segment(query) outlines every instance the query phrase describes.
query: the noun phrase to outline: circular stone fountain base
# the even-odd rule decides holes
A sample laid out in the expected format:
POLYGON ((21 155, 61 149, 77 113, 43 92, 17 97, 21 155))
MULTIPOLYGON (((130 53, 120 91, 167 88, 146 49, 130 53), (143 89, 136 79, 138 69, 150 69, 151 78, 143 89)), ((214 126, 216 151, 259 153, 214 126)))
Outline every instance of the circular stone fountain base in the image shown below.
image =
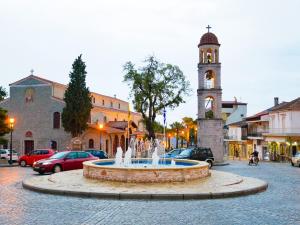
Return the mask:
POLYGON ((129 167, 123 166, 115 166, 115 160, 111 159, 105 159, 93 161, 87 161, 83 163, 83 175, 87 178, 99 180, 104 181, 113 181, 133 183, 159 183, 180 182, 184 182, 201 179, 209 176, 209 164, 205 162, 192 160, 174 160, 174 166, 171 165, 171 159, 160 160, 160 164, 156 166, 152 166, 152 159, 131 159, 131 163, 129 167))
POLYGON ((38 176, 24 180, 23 183, 23 187, 32 190, 45 193, 65 195, 89 197, 120 199, 206 199, 232 197, 247 195, 256 193, 267 190, 268 184, 264 181, 253 178, 240 176, 230 173, 211 170, 211 176, 203 179, 186 182, 158 183, 128 183, 108 181, 103 181, 88 179, 83 176, 83 170, 73 170, 45 176, 38 176))

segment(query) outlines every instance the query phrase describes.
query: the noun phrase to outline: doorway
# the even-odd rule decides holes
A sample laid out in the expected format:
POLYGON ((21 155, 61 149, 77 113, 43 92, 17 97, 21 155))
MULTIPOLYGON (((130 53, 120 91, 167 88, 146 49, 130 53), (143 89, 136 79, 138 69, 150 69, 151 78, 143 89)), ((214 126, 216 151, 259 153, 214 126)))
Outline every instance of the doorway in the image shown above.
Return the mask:
POLYGON ((25 140, 24 143, 24 150, 25 154, 27 154, 34 150, 34 141, 32 140, 25 140))

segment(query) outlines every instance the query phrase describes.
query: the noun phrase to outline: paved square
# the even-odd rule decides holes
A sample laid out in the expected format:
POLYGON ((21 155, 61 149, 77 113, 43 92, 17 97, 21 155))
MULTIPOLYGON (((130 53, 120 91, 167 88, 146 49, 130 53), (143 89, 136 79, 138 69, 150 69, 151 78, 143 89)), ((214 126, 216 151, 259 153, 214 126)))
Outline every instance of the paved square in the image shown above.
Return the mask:
POLYGON ((22 189, 21 181, 26 177, 39 176, 33 172, 31 168, 0 168, 0 224, 71 224, 75 225, 80 224, 172 224, 215 224, 222 225, 241 224, 245 225, 256 224, 272 225, 276 224, 291 224, 295 225, 300 224, 300 191, 299 187, 300 183, 300 168, 292 167, 288 164, 278 163, 262 163, 258 166, 248 166, 246 161, 233 161, 229 166, 217 167, 213 168, 217 170, 232 172, 244 176, 248 176, 258 178, 266 181, 270 184, 266 192, 261 193, 249 196, 227 199, 179 201, 154 201, 126 200, 108 200, 61 196, 42 194, 22 189))

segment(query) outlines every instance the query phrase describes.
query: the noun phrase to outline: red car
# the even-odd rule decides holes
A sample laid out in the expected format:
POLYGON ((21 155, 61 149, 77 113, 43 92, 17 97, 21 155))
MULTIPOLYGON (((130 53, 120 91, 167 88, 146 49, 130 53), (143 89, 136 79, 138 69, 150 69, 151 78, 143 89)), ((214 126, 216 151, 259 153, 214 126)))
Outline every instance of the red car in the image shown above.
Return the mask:
POLYGON ((19 159, 19 165, 23 167, 27 166, 28 165, 32 166, 34 162, 38 161, 42 159, 48 158, 55 154, 55 151, 51 149, 38 149, 40 150, 35 150, 30 153, 26 155, 21 156, 19 159))
POLYGON ((47 159, 45 159, 38 161, 33 164, 33 170, 40 173, 41 174, 54 172, 55 173, 62 171, 78 169, 82 169, 83 167, 83 162, 86 161, 93 160, 97 160, 98 158, 94 156, 87 152, 77 151, 65 151, 63 152, 59 152, 47 159))

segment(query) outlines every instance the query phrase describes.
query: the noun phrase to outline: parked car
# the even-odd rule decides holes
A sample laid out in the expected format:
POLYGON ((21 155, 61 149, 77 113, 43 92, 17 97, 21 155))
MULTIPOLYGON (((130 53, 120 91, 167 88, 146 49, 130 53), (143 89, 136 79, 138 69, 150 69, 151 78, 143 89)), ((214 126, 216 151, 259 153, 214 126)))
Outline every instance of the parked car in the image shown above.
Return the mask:
POLYGON ((174 158, 179 159, 188 159, 195 160, 206 161, 208 164, 209 162, 209 168, 211 168, 213 166, 214 160, 213 154, 210 148, 209 148, 192 147, 184 150, 178 155, 174 158))
POLYGON ((35 162, 33 165, 33 170, 41 174, 48 173, 52 173, 50 172, 56 173, 62 171, 72 170, 77 169, 81 169, 83 168, 83 164, 81 164, 85 161, 93 160, 97 160, 98 158, 94 156, 87 152, 79 151, 62 151, 64 152, 59 152, 47 159, 40 160, 35 162))
POLYGON ((89 149, 84 151, 87 152, 93 155, 94 156, 99 158, 100 159, 107 159, 108 157, 106 152, 102 150, 99 150, 89 149))
POLYGON ((185 149, 175 149, 171 150, 172 151, 166 153, 166 154, 161 155, 160 158, 176 158, 174 157, 178 155, 185 149))
POLYGON ((55 154, 55 151, 51 149, 38 149, 40 150, 35 150, 31 152, 28 154, 24 155, 19 158, 19 165, 23 167, 27 166, 28 165, 32 166, 34 162, 39 161, 39 160, 48 158, 55 154))
MULTIPOLYGON (((0 149, 0 157, 1 159, 10 160, 10 150, 8 149, 0 149)), ((14 150, 12 150, 12 160, 13 162, 17 162, 18 160, 18 153, 14 150)))
POLYGON ((297 153, 292 157, 291 161, 291 165, 294 166, 299 166, 300 168, 300 152, 297 153))

